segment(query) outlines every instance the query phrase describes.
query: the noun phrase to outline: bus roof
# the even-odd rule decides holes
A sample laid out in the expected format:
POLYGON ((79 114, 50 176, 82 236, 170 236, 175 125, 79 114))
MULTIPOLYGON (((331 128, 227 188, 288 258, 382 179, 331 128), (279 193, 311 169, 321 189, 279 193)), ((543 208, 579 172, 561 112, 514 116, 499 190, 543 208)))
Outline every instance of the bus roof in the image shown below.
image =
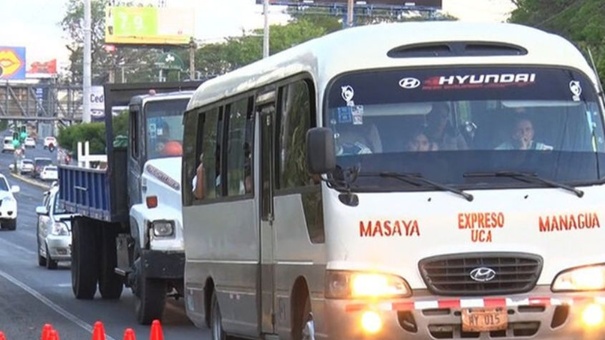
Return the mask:
POLYGON ((596 85, 596 79, 593 72, 583 56, 572 43, 559 36, 526 26, 506 23, 474 23, 454 21, 426 21, 418 22, 393 23, 362 26, 338 31, 306 42, 218 77, 208 80, 199 86, 188 106, 188 110, 201 106, 266 85, 292 75, 307 72, 312 76, 317 86, 321 89, 336 75, 353 70, 413 66, 444 65, 510 64, 572 66, 586 73, 596 85), (389 57, 386 53, 395 49, 417 45, 433 45, 436 51, 447 42, 470 42, 490 44, 496 43, 500 47, 509 47, 508 54, 494 47, 490 55, 473 56, 468 54, 454 57, 447 55, 443 57, 426 55, 419 57, 408 55, 404 57, 389 57), (511 53, 515 48, 528 51, 520 54, 511 53))
POLYGON ((158 101, 176 99, 187 99, 191 98, 194 93, 194 90, 188 90, 186 91, 179 91, 164 93, 150 94, 140 95, 134 96, 131 100, 129 104, 130 105, 142 104, 143 102, 158 101))

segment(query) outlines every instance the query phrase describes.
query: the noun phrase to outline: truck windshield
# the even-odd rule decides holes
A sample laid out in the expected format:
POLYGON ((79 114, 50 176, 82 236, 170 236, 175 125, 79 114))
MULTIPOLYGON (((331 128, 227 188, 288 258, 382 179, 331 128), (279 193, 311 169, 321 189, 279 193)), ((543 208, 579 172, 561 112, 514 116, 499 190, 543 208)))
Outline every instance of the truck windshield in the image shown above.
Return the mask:
POLYGON ((146 120, 147 134, 147 138, 146 142, 148 159, 153 159, 167 157, 180 156, 182 152, 182 146, 183 132, 182 117, 189 100, 186 98, 178 99, 150 101, 146 103, 144 107, 146 120))
POLYGON ((337 156, 337 169, 354 169, 362 176, 357 176, 352 189, 384 191, 433 190, 434 186, 420 185, 398 181, 391 176, 363 176, 363 173, 412 173, 435 182, 461 189, 544 186, 544 181, 522 181, 513 176, 475 176, 481 174, 512 172, 530 173, 543 179, 573 185, 589 184, 599 182, 605 177, 605 148, 603 118, 595 87, 587 76, 577 71, 563 68, 527 67, 522 68, 484 67, 449 67, 443 68, 392 70, 351 73, 339 77, 328 87, 324 123, 334 131, 337 156))

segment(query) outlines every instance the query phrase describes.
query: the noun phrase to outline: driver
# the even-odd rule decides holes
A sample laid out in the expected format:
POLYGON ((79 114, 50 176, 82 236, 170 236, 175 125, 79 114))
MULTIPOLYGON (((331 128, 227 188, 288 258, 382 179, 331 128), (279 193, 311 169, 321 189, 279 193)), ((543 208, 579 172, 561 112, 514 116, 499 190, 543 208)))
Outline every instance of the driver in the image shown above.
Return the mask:
POLYGON ((378 133, 374 125, 369 126, 349 124, 340 124, 335 135, 336 151, 337 156, 346 155, 352 155, 369 154, 377 152, 381 152, 381 146, 379 140, 378 133))

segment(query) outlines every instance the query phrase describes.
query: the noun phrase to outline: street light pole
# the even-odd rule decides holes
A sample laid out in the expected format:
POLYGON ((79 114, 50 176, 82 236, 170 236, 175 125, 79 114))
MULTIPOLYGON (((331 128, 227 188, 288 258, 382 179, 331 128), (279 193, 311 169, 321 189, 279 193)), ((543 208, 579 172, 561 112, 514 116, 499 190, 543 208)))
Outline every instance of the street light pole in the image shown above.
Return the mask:
POLYGON ((269 0, 264 0, 263 3, 264 23, 263 44, 263 58, 265 58, 269 56, 269 0))
POLYGON ((85 124, 91 122, 90 107, 91 81, 91 0, 84 0, 84 37, 83 60, 83 105, 82 120, 85 124))
POLYGON ((348 0, 347 5, 347 26, 348 28, 353 27, 354 21, 354 0, 348 0))

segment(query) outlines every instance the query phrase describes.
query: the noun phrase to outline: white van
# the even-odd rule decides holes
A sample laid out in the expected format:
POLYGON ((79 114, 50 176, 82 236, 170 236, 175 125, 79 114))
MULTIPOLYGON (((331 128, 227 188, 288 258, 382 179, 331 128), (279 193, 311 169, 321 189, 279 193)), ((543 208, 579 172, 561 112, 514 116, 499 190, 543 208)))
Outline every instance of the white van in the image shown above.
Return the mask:
POLYGON ((185 283, 187 314, 199 328, 209 324, 213 340, 233 336, 269 339, 605 339, 605 239, 601 224, 605 217, 605 134, 602 96, 594 70, 572 43, 558 36, 520 25, 453 22, 409 22, 349 28, 308 42, 203 83, 194 94, 184 118, 183 209, 186 260, 185 283))
POLYGON ((5 136, 3 140, 3 146, 2 153, 9 152, 14 152, 15 150, 15 148, 13 144, 13 137, 9 136, 5 136))

